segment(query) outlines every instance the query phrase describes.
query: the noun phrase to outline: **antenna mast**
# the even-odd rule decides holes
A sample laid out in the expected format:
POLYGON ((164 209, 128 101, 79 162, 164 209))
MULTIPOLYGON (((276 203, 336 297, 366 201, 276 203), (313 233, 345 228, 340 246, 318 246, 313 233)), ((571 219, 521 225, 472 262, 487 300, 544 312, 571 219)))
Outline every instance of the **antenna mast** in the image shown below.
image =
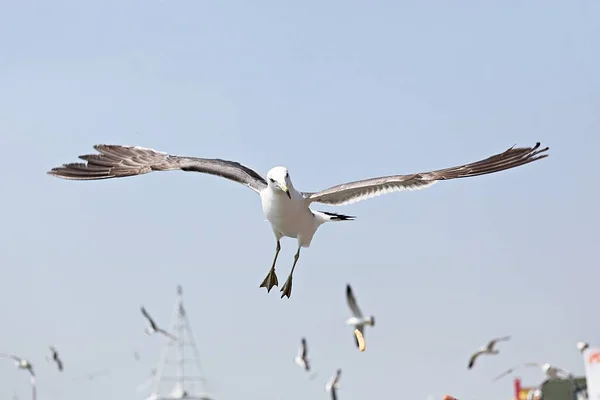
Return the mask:
POLYGON ((214 400, 201 387, 205 381, 200 363, 200 359, 191 328, 183 303, 183 291, 181 285, 177 285, 177 298, 171 319, 171 331, 179 340, 164 339, 168 341, 162 352, 154 382, 152 393, 148 399, 157 400, 214 400), (169 385, 168 393, 163 391, 165 383, 169 385), (175 353, 175 360, 169 358, 171 353, 175 353), (174 367, 175 371, 169 371, 169 366, 174 367), (167 374, 175 372, 174 377, 167 374))

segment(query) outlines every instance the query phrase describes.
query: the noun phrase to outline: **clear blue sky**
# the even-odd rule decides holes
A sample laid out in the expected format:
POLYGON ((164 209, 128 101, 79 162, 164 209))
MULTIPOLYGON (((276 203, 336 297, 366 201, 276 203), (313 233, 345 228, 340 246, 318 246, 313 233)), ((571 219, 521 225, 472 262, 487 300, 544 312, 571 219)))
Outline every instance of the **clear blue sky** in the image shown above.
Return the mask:
MULTIPOLYGON (((600 141, 600 5, 595 1, 508 1, 427 2, 413 1, 247 2, 183 1, 4 2, 0 8, 0 168, 2 179, 0 246, 0 350, 31 358, 39 375, 39 399, 94 400, 131 398, 159 357, 162 339, 146 336, 138 305, 144 304, 159 321, 169 321, 177 284, 182 282, 204 369, 218 399, 327 399, 323 384, 339 366, 343 371, 340 400, 356 400, 387 396, 418 399, 450 393, 462 399, 508 400, 513 394, 511 378, 492 384, 494 375, 521 361, 547 361, 581 374, 584 368, 575 341, 598 341, 598 257, 599 196, 596 158, 600 141), (286 165, 297 188, 308 192, 359 178, 424 171, 477 160, 516 145, 533 145, 537 140, 551 147, 548 159, 495 175, 440 183, 423 191, 392 194, 345 207, 315 207, 358 216, 357 221, 324 225, 298 263, 291 300, 258 288, 270 266, 276 242, 255 193, 232 182, 192 173, 166 172, 125 179, 90 182, 63 181, 44 174, 49 169, 92 151, 95 143, 139 145, 177 154, 237 160, 264 174, 273 166, 286 165), (345 320, 349 315, 343 292, 350 281, 365 312, 376 314, 377 326, 367 331, 368 351, 358 354, 345 320), (470 353, 491 337, 513 334, 497 358, 485 358, 470 372, 466 367, 470 353), (310 382, 293 361, 301 335, 307 337, 318 378, 310 382), (71 379, 113 363, 119 363, 113 375, 90 383, 72 384, 71 379), (67 367, 62 376, 44 359, 49 343, 59 347, 67 367), (132 361, 131 348, 140 350, 141 364, 132 361)), ((0 398, 29 397, 27 377, 7 360, 0 363, 0 398)), ((285 239, 278 266, 281 283, 291 267, 296 241, 285 239)), ((525 385, 541 382, 541 371, 521 373, 525 385)))

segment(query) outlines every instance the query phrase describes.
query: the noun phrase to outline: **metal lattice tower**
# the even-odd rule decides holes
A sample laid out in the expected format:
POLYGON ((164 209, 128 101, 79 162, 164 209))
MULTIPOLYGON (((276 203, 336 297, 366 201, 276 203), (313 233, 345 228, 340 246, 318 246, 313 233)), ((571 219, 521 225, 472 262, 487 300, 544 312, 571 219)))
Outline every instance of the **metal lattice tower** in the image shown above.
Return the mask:
POLYGON ((204 390, 205 381, 200 363, 200 358, 188 318, 183 305, 182 288, 179 284, 177 288, 177 300, 171 318, 171 331, 179 340, 169 340, 162 352, 154 380, 152 393, 147 400, 214 400, 204 390))

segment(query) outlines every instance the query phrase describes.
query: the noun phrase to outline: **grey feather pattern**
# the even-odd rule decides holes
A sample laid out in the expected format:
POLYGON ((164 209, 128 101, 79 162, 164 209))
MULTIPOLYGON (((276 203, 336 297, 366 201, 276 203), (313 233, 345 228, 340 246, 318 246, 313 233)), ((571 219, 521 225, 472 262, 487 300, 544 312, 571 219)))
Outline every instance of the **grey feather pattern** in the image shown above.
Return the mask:
POLYGON ((347 303, 352 312, 354 316, 358 318, 362 318, 362 313, 359 307, 358 306, 351 287, 349 283, 348 285, 347 283, 346 292, 347 303))
POLYGON ((73 180, 94 180, 126 177, 144 174, 154 171, 160 171, 179 170, 205 173, 218 176, 246 185, 258 193, 267 186, 266 181, 256 172, 240 163, 219 159, 209 159, 172 155, 144 147, 98 144, 93 147, 101 154, 91 154, 78 156, 87 163, 69 163, 52 169, 47 173, 56 177, 73 180))
POLYGON ((384 194, 404 190, 415 190, 425 188, 439 181, 489 174, 517 167, 547 157, 549 154, 544 154, 549 148, 540 149, 539 141, 534 147, 510 148, 503 152, 473 163, 427 172, 404 175, 395 175, 368 179, 341 184, 318 192, 304 192, 303 194, 309 203, 316 202, 332 205, 342 205, 349 204, 384 194))

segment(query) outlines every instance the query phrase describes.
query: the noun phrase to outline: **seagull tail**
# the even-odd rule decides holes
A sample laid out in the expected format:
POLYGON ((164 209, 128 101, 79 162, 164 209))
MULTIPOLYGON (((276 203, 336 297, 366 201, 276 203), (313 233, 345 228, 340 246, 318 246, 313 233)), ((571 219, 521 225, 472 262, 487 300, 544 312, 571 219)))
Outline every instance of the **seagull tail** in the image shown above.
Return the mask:
POLYGON ((342 221, 353 220, 357 217, 353 216, 348 216, 346 215, 329 212, 321 211, 313 211, 314 215, 319 219, 321 223, 337 221, 342 221))
POLYGON ((375 324, 375 318, 374 316, 370 316, 370 324, 373 328, 375 324))

